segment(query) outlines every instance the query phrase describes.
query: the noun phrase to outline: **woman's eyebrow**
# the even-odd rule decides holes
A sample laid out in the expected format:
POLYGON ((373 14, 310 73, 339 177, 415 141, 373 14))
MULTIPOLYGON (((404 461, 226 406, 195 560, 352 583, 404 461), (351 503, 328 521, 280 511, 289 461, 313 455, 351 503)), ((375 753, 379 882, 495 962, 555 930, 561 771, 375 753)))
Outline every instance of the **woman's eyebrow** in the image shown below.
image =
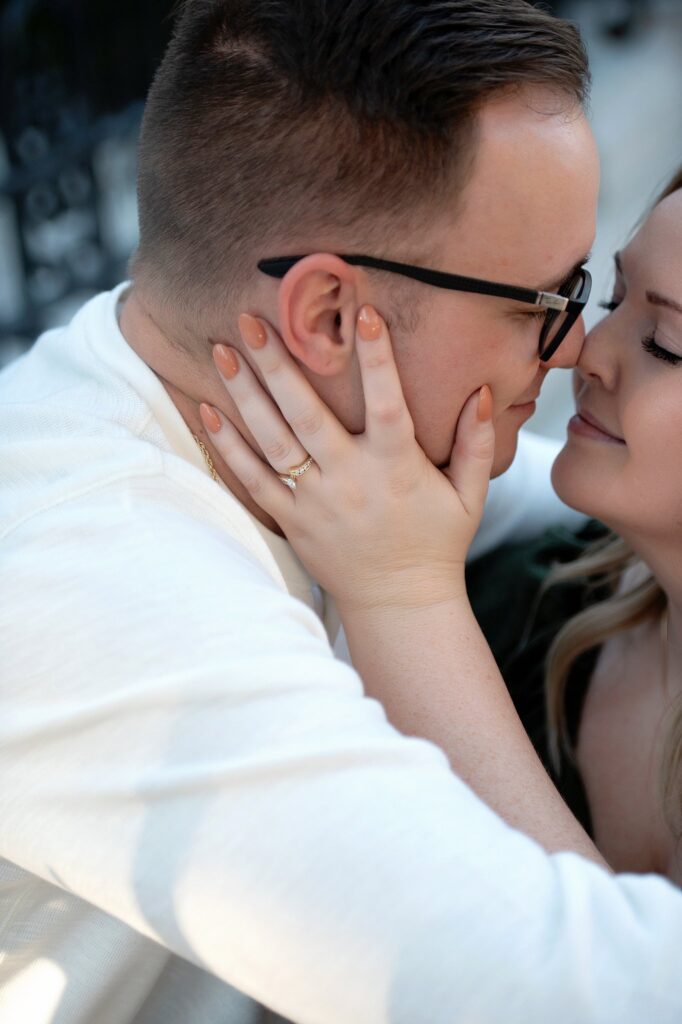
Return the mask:
POLYGON ((646 291, 646 299, 653 305, 666 307, 682 314, 682 304, 679 303, 669 298, 665 297, 654 291, 646 291))
MULTIPOLYGON (((648 289, 645 294, 648 302, 654 305, 668 308, 682 314, 682 305, 674 300, 664 296, 657 292, 648 289)), ((623 275, 622 261, 619 252, 614 253, 614 262, 619 273, 623 275)))

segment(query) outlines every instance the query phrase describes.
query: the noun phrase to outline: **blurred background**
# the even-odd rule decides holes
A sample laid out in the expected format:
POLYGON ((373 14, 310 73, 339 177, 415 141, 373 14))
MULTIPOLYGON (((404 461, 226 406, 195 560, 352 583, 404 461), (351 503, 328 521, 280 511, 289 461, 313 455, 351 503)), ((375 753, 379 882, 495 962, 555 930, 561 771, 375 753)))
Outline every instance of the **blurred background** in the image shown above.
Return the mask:
MULTIPOLYGON (((20 355, 43 329, 65 322, 86 298, 124 278, 127 259, 136 243, 135 174, 136 141, 145 94, 168 39, 175 0, 98 0, 90 3, 67 0, 0 0, 0 367, 20 355)), ((613 252, 623 244, 643 211, 682 160, 682 0, 562 0, 537 4, 578 22, 587 44, 593 72, 591 118, 604 163, 597 238, 592 258, 593 296, 586 318, 588 328, 600 314, 596 303, 610 293, 613 252)), ((571 409, 570 376, 565 370, 550 374, 530 430, 562 438, 571 409)))

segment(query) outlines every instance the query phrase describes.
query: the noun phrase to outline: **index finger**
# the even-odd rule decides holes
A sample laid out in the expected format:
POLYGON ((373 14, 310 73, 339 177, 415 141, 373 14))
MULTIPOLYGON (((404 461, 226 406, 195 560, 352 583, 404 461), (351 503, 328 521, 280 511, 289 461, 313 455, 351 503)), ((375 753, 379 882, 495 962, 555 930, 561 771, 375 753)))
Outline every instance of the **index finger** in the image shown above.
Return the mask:
POLYGON ((264 384, 283 416, 302 445, 314 458, 322 470, 340 456, 348 437, 347 432, 302 373, 274 328, 264 319, 243 313, 239 318, 239 328, 243 339, 248 347, 249 355, 264 384))
POLYGON ((365 305, 360 309, 357 321, 357 350, 365 401, 366 419, 365 430, 377 453, 387 457, 404 455, 405 445, 414 441, 414 425, 405 401, 401 383, 393 354, 390 336, 385 322, 372 306, 365 305))

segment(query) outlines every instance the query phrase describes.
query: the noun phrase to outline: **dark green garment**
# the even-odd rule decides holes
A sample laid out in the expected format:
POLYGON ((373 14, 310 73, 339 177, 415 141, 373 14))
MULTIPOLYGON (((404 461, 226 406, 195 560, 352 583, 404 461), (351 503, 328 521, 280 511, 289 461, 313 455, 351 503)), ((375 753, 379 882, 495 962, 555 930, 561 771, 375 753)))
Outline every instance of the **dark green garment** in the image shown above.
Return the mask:
MULTIPOLYGON (((467 584, 473 609, 499 666, 519 716, 537 752, 567 804, 588 833, 592 836, 592 825, 585 790, 576 767, 568 757, 562 756, 561 771, 557 776, 549 762, 545 712, 544 671, 546 656, 553 638, 570 617, 609 594, 607 587, 576 581, 553 586, 540 596, 540 587, 552 566, 573 560, 583 554, 588 546, 608 532, 602 524, 591 520, 578 534, 563 528, 552 528, 535 541, 503 546, 471 563, 467 570, 467 584)), ((595 648, 576 659, 566 686, 566 721, 572 743, 576 741, 584 700, 599 651, 595 648)))

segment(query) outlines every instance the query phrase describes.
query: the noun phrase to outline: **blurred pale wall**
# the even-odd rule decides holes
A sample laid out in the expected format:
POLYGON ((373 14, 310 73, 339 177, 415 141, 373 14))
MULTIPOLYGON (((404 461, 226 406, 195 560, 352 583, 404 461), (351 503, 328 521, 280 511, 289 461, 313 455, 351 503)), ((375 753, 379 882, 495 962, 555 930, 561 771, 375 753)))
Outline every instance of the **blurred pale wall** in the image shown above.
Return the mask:
MULTIPOLYGON (((613 254, 625 241, 645 209, 682 160, 682 0, 653 0, 633 36, 613 40, 600 31, 608 11, 608 2, 582 0, 568 7, 564 14, 578 23, 588 46, 593 77, 593 86, 590 117, 602 158, 602 177, 597 232, 590 268, 593 276, 592 296, 584 319, 588 328, 604 314, 597 302, 609 298, 613 279, 613 254)), ((537 411, 527 428, 561 439, 573 410, 569 371, 555 370, 547 377, 537 411)))

